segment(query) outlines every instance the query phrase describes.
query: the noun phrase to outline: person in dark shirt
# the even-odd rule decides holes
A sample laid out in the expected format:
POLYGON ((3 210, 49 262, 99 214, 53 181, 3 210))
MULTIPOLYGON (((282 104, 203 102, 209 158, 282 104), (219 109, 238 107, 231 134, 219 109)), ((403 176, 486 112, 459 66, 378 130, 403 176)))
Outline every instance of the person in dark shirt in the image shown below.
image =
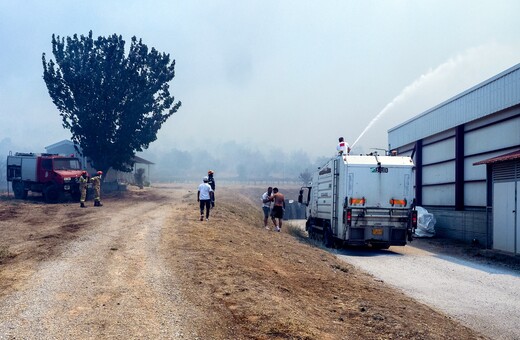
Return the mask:
POLYGON ((215 185, 214 172, 213 170, 209 170, 208 173, 208 183, 211 187, 213 191, 213 194, 211 202, 211 207, 213 208, 215 205, 215 185))

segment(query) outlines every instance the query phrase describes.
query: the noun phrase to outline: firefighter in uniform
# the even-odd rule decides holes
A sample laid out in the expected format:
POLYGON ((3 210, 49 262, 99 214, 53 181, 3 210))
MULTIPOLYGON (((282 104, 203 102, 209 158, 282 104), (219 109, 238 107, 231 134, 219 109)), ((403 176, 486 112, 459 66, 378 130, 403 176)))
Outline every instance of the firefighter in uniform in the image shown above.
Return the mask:
POLYGON ((98 207, 102 206, 102 204, 100 200, 101 184, 101 181, 102 171, 98 171, 96 176, 92 177, 90 180, 93 185, 94 190, 95 194, 94 201, 94 206, 98 206, 98 207))
POLYGON ((79 178, 79 188, 81 196, 80 199, 80 206, 81 208, 85 208, 86 207, 84 203, 85 203, 87 192, 87 187, 89 179, 86 171, 83 171, 81 176, 79 178))

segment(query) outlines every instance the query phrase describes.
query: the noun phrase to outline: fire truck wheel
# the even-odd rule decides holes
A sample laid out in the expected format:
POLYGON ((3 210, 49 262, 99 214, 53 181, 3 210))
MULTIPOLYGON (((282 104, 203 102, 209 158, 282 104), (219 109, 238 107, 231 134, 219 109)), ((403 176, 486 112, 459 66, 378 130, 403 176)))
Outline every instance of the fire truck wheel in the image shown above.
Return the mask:
POLYGON ((75 201, 79 202, 81 197, 81 193, 79 192, 73 192, 71 195, 72 199, 75 201))
POLYGON ((44 189, 44 197, 45 201, 49 203, 53 203, 57 202, 60 198, 60 193, 61 193, 59 189, 56 185, 51 185, 44 189))
POLYGON ((28 192, 25 190, 23 182, 19 181, 13 181, 12 184, 14 195, 16 199, 25 199, 27 198, 28 192))

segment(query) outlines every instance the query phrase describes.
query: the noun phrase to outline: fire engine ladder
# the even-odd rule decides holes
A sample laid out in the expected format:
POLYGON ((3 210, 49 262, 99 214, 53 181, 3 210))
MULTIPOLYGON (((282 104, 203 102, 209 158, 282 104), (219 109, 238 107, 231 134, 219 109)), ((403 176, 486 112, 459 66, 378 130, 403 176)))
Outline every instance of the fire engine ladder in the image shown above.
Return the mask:
POLYGON ((337 212, 338 192, 338 184, 339 172, 338 168, 339 166, 338 159, 340 158, 335 158, 334 161, 334 169, 332 181, 332 224, 331 226, 333 234, 336 235, 338 230, 338 216, 337 212))

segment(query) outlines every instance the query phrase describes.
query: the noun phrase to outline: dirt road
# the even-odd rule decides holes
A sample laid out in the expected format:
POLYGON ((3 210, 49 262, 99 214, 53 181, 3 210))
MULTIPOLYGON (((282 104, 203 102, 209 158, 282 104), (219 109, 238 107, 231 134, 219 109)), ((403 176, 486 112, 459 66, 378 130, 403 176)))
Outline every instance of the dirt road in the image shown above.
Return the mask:
POLYGON ((368 275, 341 261, 331 254, 306 242, 298 228, 284 228, 283 233, 269 232, 262 228, 260 207, 248 198, 259 197, 263 189, 219 190, 217 204, 209 221, 199 222, 194 187, 169 187, 134 190, 120 197, 104 198, 104 207, 81 209, 74 203, 47 205, 34 198, 25 202, 0 199, 0 339, 38 338, 43 339, 100 339, 109 338, 154 339, 476 339, 484 337, 368 275))
MULTIPOLYGON (((61 236, 63 228, 76 235, 68 242, 56 242, 53 247, 48 249, 51 255, 40 262, 31 263, 29 268, 20 263, 25 270, 24 281, 15 283, 22 286, 6 295, 0 306, 2 311, 0 333, 15 338, 36 338, 43 334, 47 338, 61 338, 65 339, 118 337, 153 338, 179 337, 187 334, 180 322, 181 318, 190 315, 189 309, 184 308, 178 293, 178 285, 161 254, 161 237, 166 218, 172 209, 171 200, 161 200, 157 198, 136 201, 137 197, 128 201, 112 200, 104 207, 79 210, 76 205, 56 205, 20 204, 13 211, 20 212, 26 217, 30 216, 29 223, 36 223, 28 238, 41 240, 37 246, 46 247, 45 240, 67 238, 61 236), (57 214, 48 220, 43 212, 47 209, 56 209, 57 214), (40 227, 51 232, 36 236, 40 227)), ((21 220, 16 227, 25 229, 25 224, 21 220)), ((14 247, 12 252, 31 251, 27 248, 18 250, 14 247)))

